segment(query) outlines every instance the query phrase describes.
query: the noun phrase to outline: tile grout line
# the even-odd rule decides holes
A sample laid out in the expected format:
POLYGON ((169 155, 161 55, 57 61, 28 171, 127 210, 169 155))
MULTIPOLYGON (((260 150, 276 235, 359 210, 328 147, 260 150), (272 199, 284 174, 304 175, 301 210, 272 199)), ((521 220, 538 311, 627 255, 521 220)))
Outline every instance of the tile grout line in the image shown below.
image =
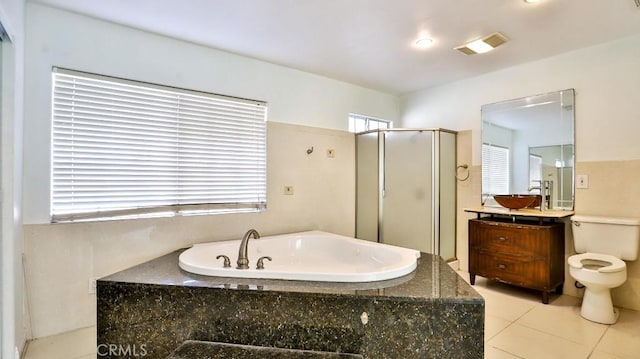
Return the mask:
MULTIPOLYGON (((551 333, 545 331, 525 324, 526 323, 515 323, 521 326, 543 333, 551 335, 558 338, 563 339, 576 344, 583 345, 590 345, 583 343, 567 338, 551 333)), ((598 345, 604 336, 611 326, 606 324, 596 323, 596 324, 605 326, 605 330, 599 337, 596 341, 589 355, 595 351, 598 345)), ((544 309, 544 304, 540 304, 544 309)), ((517 321, 523 317, 521 317, 515 320, 517 321)))
MULTIPOLYGON (((606 329, 597 341, 592 350, 589 354, 589 358, 593 355, 596 350, 597 350, 598 346, 601 342, 604 337, 611 328, 611 325, 607 325, 607 327, 606 329)), ((615 355, 613 354, 603 350, 603 352, 610 353, 608 354, 615 355)), ((616 356, 617 358, 617 355, 616 356)))
MULTIPOLYGON (((509 355, 519 359, 525 359, 525 358, 507 351, 504 350, 500 348, 493 346, 489 346, 495 350, 499 351, 503 353, 509 354, 509 355)), ((485 343, 485 352, 486 354, 486 349, 487 345, 485 343)))
POLYGON ((596 341, 588 343, 579 342, 556 334, 547 332, 543 330, 527 325, 523 323, 515 323, 525 328, 527 328, 545 334, 579 345, 584 346, 588 346, 593 345, 592 349, 590 351, 589 355, 590 355, 596 350, 597 346, 604 335, 608 329, 608 327, 603 333, 596 341))
MULTIPOLYGON (((501 333, 513 324, 515 323, 512 320, 510 323, 500 330, 490 337, 485 340, 485 345, 491 340, 501 333)), ((486 314, 485 316, 485 325, 486 323, 486 314)), ((485 326, 485 332, 486 330, 486 324, 485 326)), ((500 319, 502 319, 501 317, 500 319)))
MULTIPOLYGON (((489 344, 489 340, 490 341, 495 338, 501 333, 505 331, 508 328, 517 323, 516 322, 516 321, 525 315, 536 307, 536 305, 534 305, 528 310, 522 314, 522 315, 515 319, 510 321, 511 322, 491 337, 486 340, 484 344, 485 347, 490 346, 495 349, 513 356, 517 358, 524 359, 518 355, 515 354, 489 344)), ((486 312, 485 314, 485 322, 486 320, 486 312)))

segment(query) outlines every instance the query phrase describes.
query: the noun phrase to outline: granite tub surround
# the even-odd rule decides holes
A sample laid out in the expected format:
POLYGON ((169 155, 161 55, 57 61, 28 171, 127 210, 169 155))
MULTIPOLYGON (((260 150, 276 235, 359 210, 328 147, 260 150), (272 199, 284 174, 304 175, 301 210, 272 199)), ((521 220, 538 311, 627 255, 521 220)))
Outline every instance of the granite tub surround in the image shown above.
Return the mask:
POLYGON ((225 343, 259 347, 359 355, 364 358, 483 358, 484 300, 439 257, 423 253, 414 272, 393 280, 363 283, 341 283, 210 277, 188 273, 177 266, 180 250, 98 280, 97 289, 97 324, 98 344, 145 347, 147 358, 166 358, 186 341, 225 343))
POLYGON ((249 359, 358 359, 363 357, 361 355, 338 353, 330 353, 324 352, 274 348, 222 343, 216 343, 197 341, 187 341, 166 359, 192 359, 196 358, 203 359, 207 358, 226 359, 234 359, 238 358, 249 359))

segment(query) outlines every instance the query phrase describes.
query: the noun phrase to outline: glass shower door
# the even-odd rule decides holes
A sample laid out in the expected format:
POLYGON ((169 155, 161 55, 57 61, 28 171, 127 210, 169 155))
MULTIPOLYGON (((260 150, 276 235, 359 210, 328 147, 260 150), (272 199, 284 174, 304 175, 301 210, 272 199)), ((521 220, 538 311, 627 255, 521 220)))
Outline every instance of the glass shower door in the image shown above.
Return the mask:
POLYGON ((378 242, 379 210, 379 199, 380 195, 379 176, 379 138, 382 134, 375 132, 371 133, 356 135, 356 179, 357 183, 356 194, 356 238, 378 242))
POLYGON ((429 253, 434 253, 433 242, 433 181, 432 176, 433 154, 433 131, 392 131, 384 132, 384 175, 382 209, 381 242, 414 249, 429 253))

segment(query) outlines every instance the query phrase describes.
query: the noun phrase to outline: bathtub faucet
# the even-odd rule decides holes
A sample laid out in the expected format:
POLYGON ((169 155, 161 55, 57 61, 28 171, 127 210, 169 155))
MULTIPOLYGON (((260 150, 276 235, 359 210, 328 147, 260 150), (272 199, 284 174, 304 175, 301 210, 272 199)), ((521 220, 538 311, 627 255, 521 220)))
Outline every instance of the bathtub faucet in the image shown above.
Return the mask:
POLYGON ((244 235, 240 244, 238 257, 237 262, 237 269, 249 269, 248 250, 248 242, 250 237, 253 236, 254 240, 260 238, 259 233, 254 229, 249 229, 244 235))

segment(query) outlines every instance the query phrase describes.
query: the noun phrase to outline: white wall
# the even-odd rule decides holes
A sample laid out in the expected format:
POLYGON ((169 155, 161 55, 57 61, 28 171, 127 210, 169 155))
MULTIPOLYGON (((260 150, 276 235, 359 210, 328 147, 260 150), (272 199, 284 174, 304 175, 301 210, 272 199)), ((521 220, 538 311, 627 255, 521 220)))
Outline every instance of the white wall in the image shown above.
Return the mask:
POLYGON ((49 219, 49 188, 51 105, 51 68, 55 66, 125 78, 265 101, 269 103, 269 120, 273 121, 342 130, 346 130, 348 112, 354 112, 396 121, 399 115, 398 99, 394 96, 319 76, 125 27, 36 4, 29 3, 27 7, 27 48, 25 85, 28 95, 25 113, 25 129, 28 134, 25 139, 25 223, 47 223, 49 219))
MULTIPOLYGON (((587 174, 591 177, 589 189, 576 189, 575 208, 576 213, 609 216, 629 216, 640 217, 640 208, 637 204, 640 193, 637 179, 640 174, 640 144, 637 137, 640 132, 640 107, 637 102, 640 97, 640 35, 571 52, 543 60, 529 63, 457 82, 409 94, 403 97, 402 126, 444 127, 456 130, 471 130, 472 175, 467 184, 459 183, 458 192, 472 199, 466 206, 479 206, 481 150, 481 105, 571 88, 576 89, 575 108, 575 133, 576 174, 587 174)), ((614 304, 640 311, 640 261, 628 262, 628 282, 613 291, 614 304)), ((469 216, 458 208, 458 254, 462 268, 467 268, 467 234, 464 223, 469 216)), ((573 281, 567 272, 564 292, 579 294, 573 286, 573 281)), ((574 252, 570 231, 567 231, 566 256, 574 252)))
POLYGON ((0 2, 0 20, 11 39, 2 43, 1 91, 0 113, 1 119, 1 193, 1 246, 2 280, 1 298, 2 308, 1 350, 0 358, 13 358, 16 350, 21 351, 27 336, 23 306, 24 291, 23 287, 22 260, 23 240, 21 223, 22 201, 22 144, 24 64, 24 0, 12 0, 0 2))
POLYGON ((480 165, 480 107, 485 104, 572 88, 576 90, 576 154, 578 161, 594 161, 640 159, 640 148, 637 144, 637 134, 640 129, 640 109, 635 100, 640 96, 640 72, 637 67, 640 60, 640 35, 506 69, 481 76, 409 94, 403 97, 402 127, 440 126, 457 130, 473 130, 473 142, 474 146, 473 165, 480 165))
POLYGON ((354 235, 355 215, 355 144, 353 134, 345 132, 349 111, 392 120, 399 119, 398 97, 326 78, 97 20, 36 4, 28 3, 27 7, 26 30, 27 34, 25 87, 27 95, 25 113, 25 252, 27 288, 33 337, 42 337, 95 324, 96 310, 95 295, 88 293, 88 280, 92 277, 101 277, 194 243, 238 238, 248 229, 254 227, 263 235, 313 229, 319 229, 346 235, 354 235), (267 176, 268 209, 265 213, 185 217, 109 222, 50 225, 48 219, 51 104, 51 66, 61 67, 266 101, 269 105, 267 176), (294 185, 294 196, 284 196, 284 185, 294 185), (326 149, 335 149, 335 158, 326 158, 326 149), (316 149, 310 156, 305 151, 312 146, 316 149))

